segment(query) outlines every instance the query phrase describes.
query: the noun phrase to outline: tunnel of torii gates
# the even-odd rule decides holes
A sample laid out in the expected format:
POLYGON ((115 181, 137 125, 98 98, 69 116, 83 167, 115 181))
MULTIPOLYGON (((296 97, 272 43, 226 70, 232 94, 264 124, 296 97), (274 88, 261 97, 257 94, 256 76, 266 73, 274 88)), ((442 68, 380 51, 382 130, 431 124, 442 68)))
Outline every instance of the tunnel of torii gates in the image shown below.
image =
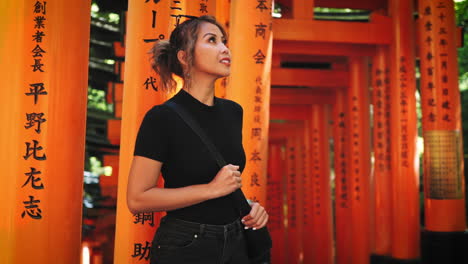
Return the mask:
MULTIPOLYGON (((271 0, 155 1, 129 0, 125 44, 115 42, 115 53, 126 57, 120 64, 124 84, 110 85, 115 102, 117 120, 109 120, 109 139, 121 147, 119 156, 106 156, 103 162, 118 171, 118 198, 114 263, 147 263, 153 235, 161 213, 131 214, 126 206, 126 186, 136 133, 145 111, 170 97, 154 85, 158 78, 149 66, 147 52, 154 42, 166 38, 181 14, 192 15, 212 14, 228 27, 233 62, 231 77, 216 84, 216 95, 234 100, 244 108, 243 141, 248 163, 243 174, 243 189, 248 197, 265 205, 270 216, 269 227, 273 238, 272 263, 364 264, 369 263, 466 263, 466 230, 462 143, 456 49, 460 42, 454 19, 453 0, 430 1, 380 0, 301 0, 277 1, 287 7, 281 19, 271 19, 271 0), (369 22, 314 21, 313 6, 372 10, 369 22), (424 144, 423 165, 418 163, 415 61, 420 62, 420 87, 424 144), (419 195, 419 166, 423 166, 425 224, 421 227, 419 195), (293 64, 328 64, 328 69, 299 69, 286 66, 293 64)), ((2 102, 0 106, 1 135, 2 195, 0 225, 0 263, 79 263, 81 254, 81 219, 90 17, 90 1, 3 0, 0 6, 2 102)), ((99 263, 98 252, 93 253, 91 246, 94 263, 99 263)))

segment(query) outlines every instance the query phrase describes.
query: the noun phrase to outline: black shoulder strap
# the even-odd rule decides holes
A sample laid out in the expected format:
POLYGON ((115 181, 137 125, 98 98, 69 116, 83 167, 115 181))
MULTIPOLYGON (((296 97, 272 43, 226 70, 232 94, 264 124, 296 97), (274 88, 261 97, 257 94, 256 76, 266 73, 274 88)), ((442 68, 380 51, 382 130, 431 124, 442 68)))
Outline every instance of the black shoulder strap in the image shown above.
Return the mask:
MULTIPOLYGON (((188 126, 199 136, 202 141, 207 147, 220 168, 224 167, 227 164, 222 156, 200 127, 198 123, 192 118, 191 114, 186 111, 183 107, 172 101, 167 101, 165 104, 175 111, 188 126)), ((249 214, 251 208, 246 199, 241 189, 237 189, 236 191, 229 195, 233 201, 235 206, 240 212, 242 216, 249 214)))

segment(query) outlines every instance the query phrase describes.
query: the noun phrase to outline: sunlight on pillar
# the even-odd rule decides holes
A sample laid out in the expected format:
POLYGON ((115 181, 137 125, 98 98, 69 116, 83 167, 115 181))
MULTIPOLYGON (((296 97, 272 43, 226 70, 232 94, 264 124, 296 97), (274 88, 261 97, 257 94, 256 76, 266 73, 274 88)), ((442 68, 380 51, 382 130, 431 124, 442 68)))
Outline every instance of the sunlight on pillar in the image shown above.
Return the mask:
POLYGON ((82 262, 80 263, 85 264, 90 264, 90 251, 88 247, 88 246, 84 245, 86 246, 83 246, 82 251, 82 262))

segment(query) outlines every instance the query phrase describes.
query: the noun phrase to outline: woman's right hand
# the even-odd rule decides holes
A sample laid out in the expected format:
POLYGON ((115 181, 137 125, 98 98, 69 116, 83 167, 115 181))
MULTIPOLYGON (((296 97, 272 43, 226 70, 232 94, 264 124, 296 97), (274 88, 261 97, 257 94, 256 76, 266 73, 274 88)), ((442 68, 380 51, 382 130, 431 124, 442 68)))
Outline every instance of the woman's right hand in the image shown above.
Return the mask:
POLYGON ((241 174, 239 170, 239 166, 228 164, 222 168, 217 174, 213 180, 209 184, 210 189, 214 192, 216 198, 224 196, 229 194, 242 187, 241 178, 241 174))

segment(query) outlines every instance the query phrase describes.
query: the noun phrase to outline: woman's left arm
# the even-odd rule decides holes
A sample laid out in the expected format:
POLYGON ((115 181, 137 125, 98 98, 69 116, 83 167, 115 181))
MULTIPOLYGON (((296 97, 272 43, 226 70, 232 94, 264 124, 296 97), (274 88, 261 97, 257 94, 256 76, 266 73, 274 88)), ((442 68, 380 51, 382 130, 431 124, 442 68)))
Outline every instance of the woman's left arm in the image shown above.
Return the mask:
POLYGON ((242 221, 246 228, 251 228, 254 230, 262 228, 266 225, 268 221, 268 217, 269 217, 264 207, 259 204, 259 203, 255 202, 251 204, 251 210, 249 214, 242 218, 242 221))

